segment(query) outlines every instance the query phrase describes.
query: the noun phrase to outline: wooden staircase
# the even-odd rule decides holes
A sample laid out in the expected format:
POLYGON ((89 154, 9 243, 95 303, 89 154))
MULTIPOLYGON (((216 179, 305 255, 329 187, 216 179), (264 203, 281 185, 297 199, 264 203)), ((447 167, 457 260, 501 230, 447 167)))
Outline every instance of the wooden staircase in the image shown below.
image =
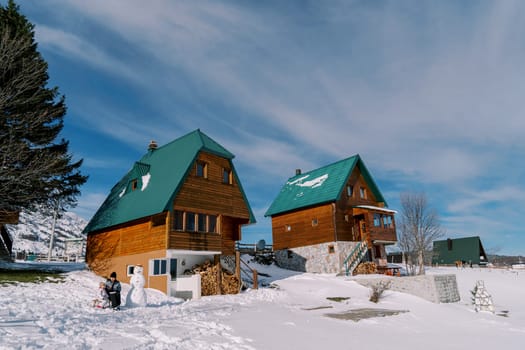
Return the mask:
POLYGON ((352 274, 354 270, 359 264, 367 252, 367 245, 366 241, 361 241, 356 245, 352 251, 344 261, 345 273, 347 277, 352 274))

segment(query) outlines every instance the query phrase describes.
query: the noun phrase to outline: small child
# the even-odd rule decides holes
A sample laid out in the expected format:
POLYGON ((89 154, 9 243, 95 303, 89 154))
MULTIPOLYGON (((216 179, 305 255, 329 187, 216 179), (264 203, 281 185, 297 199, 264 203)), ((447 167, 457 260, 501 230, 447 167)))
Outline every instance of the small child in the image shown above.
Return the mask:
POLYGON ((93 307, 102 308, 104 309, 110 306, 109 298, 108 294, 106 290, 106 286, 104 282, 100 282, 99 287, 98 294, 98 298, 93 300, 93 307))

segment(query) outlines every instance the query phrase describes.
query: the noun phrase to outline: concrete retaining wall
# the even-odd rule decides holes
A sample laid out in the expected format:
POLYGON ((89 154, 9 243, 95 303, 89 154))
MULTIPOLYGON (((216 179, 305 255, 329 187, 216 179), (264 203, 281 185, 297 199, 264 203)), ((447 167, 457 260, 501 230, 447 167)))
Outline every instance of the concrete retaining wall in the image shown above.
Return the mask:
POLYGON ((452 274, 448 274, 446 275, 429 275, 405 277, 389 277, 367 278, 357 278, 353 280, 367 287, 377 284, 381 281, 390 281, 390 285, 389 289, 392 290, 410 294, 417 296, 435 303, 449 303, 461 301, 456 280, 456 275, 452 274))

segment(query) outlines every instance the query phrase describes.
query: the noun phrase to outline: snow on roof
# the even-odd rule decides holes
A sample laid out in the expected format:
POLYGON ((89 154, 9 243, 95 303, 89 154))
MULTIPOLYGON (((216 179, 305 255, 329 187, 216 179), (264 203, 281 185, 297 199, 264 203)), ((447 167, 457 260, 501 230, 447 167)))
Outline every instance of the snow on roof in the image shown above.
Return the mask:
POLYGON ((328 179, 328 174, 323 174, 325 175, 320 176, 309 181, 295 183, 298 180, 294 181, 295 184, 296 185, 302 187, 309 187, 314 188, 322 186, 324 182, 328 179))
POLYGON ((147 187, 151 178, 151 174, 148 172, 146 175, 142 176, 142 184, 141 191, 144 191, 147 187))
POLYGON ((397 211, 395 210, 390 209, 382 207, 373 206, 369 205, 357 205, 353 207, 356 208, 369 209, 373 210, 386 212, 391 213, 397 213, 397 211))

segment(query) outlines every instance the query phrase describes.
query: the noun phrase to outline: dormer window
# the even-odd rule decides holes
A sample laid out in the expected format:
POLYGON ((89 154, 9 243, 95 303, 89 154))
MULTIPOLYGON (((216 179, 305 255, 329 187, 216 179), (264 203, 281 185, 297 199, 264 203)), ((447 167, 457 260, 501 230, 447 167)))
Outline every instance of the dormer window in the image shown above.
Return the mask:
POLYGON ((131 190, 134 191, 138 188, 138 181, 137 179, 133 179, 131 182, 131 190))
POLYGON ((197 161, 196 166, 196 176, 199 177, 207 178, 207 163, 201 161, 197 161))

